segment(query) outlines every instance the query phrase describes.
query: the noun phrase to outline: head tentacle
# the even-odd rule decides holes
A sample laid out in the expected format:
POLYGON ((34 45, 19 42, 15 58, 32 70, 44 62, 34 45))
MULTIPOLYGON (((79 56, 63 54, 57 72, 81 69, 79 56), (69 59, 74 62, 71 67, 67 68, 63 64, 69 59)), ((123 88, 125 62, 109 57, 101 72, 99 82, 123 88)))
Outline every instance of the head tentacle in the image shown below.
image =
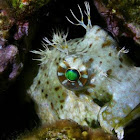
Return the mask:
POLYGON ((84 11, 87 17, 88 22, 87 26, 84 22, 83 19, 83 13, 80 6, 78 5, 79 10, 81 15, 81 20, 78 19, 75 15, 71 9, 70 10, 70 11, 72 15, 76 20, 78 23, 75 23, 72 21, 66 16, 67 19, 71 24, 79 26, 77 25, 80 25, 86 29, 87 31, 91 29, 92 27, 91 21, 90 18, 90 6, 88 2, 83 3, 85 4, 86 10, 87 11, 84 11))

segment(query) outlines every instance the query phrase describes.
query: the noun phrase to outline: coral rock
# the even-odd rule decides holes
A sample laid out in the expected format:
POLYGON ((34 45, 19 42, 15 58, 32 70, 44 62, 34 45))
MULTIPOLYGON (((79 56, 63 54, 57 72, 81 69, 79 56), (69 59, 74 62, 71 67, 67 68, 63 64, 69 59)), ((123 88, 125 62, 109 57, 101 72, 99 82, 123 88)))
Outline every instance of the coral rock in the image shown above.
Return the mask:
POLYGON ((28 132, 28 134, 23 135, 16 139, 19 140, 43 140, 41 139, 48 140, 116 140, 118 139, 114 136, 104 132, 104 131, 100 129, 94 130, 91 129, 87 127, 81 126, 74 122, 75 121, 65 120, 60 120, 54 123, 45 125, 42 127, 38 129, 33 130, 32 132, 28 132))
POLYGON ((1 82, 0 80, 1 85, 1 89, 0 90, 6 89, 4 88, 6 87, 8 82, 15 80, 15 79, 19 74, 22 68, 22 64, 19 59, 19 55, 17 47, 13 45, 10 45, 4 48, 0 49, 0 76, 1 82))

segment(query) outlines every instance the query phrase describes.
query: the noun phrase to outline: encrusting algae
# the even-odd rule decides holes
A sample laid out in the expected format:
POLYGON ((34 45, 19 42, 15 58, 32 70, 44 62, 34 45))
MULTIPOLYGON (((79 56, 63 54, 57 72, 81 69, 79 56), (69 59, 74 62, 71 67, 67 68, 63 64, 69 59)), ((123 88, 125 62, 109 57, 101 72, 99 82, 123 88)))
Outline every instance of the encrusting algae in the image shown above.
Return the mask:
POLYGON ((45 37, 43 45, 45 50, 33 51, 34 54, 39 54, 41 58, 39 60, 41 62, 38 74, 37 75, 28 91, 28 93, 37 105, 37 112, 42 122, 42 124, 49 123, 62 119, 70 119, 76 122, 81 125, 85 125, 94 128, 95 126, 94 122, 98 122, 103 129, 109 133, 113 133, 113 129, 116 132, 118 139, 122 139, 124 136, 124 127, 136 117, 140 116, 139 108, 138 104, 140 103, 140 88, 139 84, 140 80, 140 68, 135 67, 133 63, 125 54, 129 51, 124 48, 120 50, 116 41, 105 31, 96 25, 92 26, 90 18, 90 7, 88 2, 85 2, 86 11, 85 12, 88 20, 88 24, 86 26, 83 20, 84 16, 82 10, 78 4, 81 16, 81 20, 77 19, 71 9, 71 13, 78 23, 76 24, 67 17, 69 22, 75 25, 80 25, 86 29, 86 35, 82 38, 78 38, 66 41, 67 35, 62 32, 54 33, 52 41, 45 37))
POLYGON ((61 120, 51 124, 48 124, 38 129, 33 130, 31 133, 23 135, 18 137, 17 140, 115 140, 117 139, 113 136, 109 134, 104 132, 103 130, 99 129, 93 131, 89 128, 85 127, 83 127, 72 121, 65 120, 61 120))

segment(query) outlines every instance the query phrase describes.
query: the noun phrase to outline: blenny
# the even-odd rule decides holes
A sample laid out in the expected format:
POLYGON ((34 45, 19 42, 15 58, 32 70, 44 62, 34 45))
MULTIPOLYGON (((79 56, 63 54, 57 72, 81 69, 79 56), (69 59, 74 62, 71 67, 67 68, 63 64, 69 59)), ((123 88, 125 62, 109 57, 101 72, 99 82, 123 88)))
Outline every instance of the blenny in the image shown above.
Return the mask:
POLYGON ((41 55, 39 61, 41 61, 40 67, 37 75, 34 79, 33 83, 29 89, 28 93, 37 105, 37 112, 42 122, 43 123, 50 122, 61 119, 70 119, 75 121, 81 125, 87 125, 94 128, 93 122, 99 122, 100 126, 106 131, 110 133, 114 130, 117 134, 118 139, 122 139, 124 136, 124 128, 127 124, 140 115, 140 68, 134 66, 134 63, 128 58, 126 54, 129 51, 124 48, 118 50, 118 45, 116 41, 104 30, 100 27, 96 25, 92 26, 90 16, 90 7, 88 2, 85 2, 86 11, 85 12, 88 21, 87 26, 83 20, 84 15, 79 5, 78 6, 81 16, 81 20, 79 20, 71 10, 71 13, 78 23, 77 24, 73 22, 67 17, 69 22, 75 25, 80 25, 86 29, 86 34, 81 38, 72 39, 67 41, 66 39, 68 34, 66 34, 63 32, 59 32, 53 33, 53 37, 51 41, 46 37, 43 39, 44 41, 43 45, 45 50, 33 51, 33 53, 41 55))

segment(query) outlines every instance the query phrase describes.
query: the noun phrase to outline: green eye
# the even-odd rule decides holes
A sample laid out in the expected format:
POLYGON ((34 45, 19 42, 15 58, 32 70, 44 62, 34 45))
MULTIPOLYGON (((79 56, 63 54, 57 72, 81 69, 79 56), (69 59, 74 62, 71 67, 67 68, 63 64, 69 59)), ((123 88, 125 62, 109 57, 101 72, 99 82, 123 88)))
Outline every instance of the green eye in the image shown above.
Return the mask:
MULTIPOLYGON (((78 65, 76 69, 74 67, 70 66, 68 62, 67 61, 63 61, 58 65, 57 74, 58 78, 61 84, 66 88, 73 91, 73 90, 77 91, 83 89, 85 86, 89 78, 88 71, 86 66, 82 64, 78 65)), ((74 60, 72 62, 76 61, 77 62, 73 57, 74 60)), ((77 63, 76 64, 77 66, 77 63)))
POLYGON ((65 72, 65 76, 68 80, 73 81, 77 81, 80 77, 80 75, 78 71, 74 69, 69 69, 65 72))

